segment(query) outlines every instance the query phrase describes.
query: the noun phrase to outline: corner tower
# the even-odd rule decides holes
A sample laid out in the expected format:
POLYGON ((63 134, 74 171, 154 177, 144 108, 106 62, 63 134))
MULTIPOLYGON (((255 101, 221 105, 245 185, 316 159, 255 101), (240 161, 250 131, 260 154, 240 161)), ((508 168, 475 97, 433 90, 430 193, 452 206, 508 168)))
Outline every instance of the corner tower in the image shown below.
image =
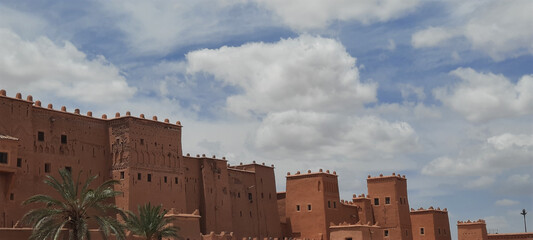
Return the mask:
POLYGON ((383 176, 382 174, 378 177, 374 177, 368 176, 367 180, 368 196, 371 200, 374 216, 376 224, 382 228, 384 238, 408 240, 412 240, 412 232, 407 190, 407 179, 403 176, 397 175, 394 173, 390 176, 383 176))

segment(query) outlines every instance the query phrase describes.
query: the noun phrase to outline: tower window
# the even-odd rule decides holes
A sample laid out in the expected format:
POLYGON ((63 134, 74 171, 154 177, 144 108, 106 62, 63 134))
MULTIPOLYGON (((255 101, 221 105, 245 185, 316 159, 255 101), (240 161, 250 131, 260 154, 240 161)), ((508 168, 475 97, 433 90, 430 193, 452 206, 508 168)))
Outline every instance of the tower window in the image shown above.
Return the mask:
POLYGON ((144 145, 144 139, 140 139, 140 144, 143 145, 144 145))
POLYGON ((328 208, 331 208, 331 201, 328 201, 328 208))
POLYGON ((384 230, 384 236, 387 237, 389 236, 389 230, 384 230))
POLYGON ((21 158, 17 158, 17 167, 22 167, 22 159, 21 158))
POLYGON ((147 181, 150 182, 151 182, 152 178, 152 175, 151 174, 147 174, 147 181))
POLYGON ((425 228, 420 228, 420 235, 424 235, 425 234, 424 229, 425 228))
POLYGON ((400 198, 400 204, 403 204, 403 201, 401 197, 400 198))
POLYGON ((298 211, 299 213, 300 209, 300 205, 296 205, 296 211, 298 211))
POLYGON ((438 229, 438 233, 440 236, 441 232, 441 229, 439 227, 438 229))
POLYGON ((142 178, 142 174, 140 173, 138 173, 137 178, 139 180, 143 179, 142 178))
POLYGON ((374 205, 379 206, 379 198, 374 198, 374 205))
POLYGON ((175 184, 178 184, 178 179, 179 178, 175 177, 175 184))
POLYGON ((385 200, 385 204, 390 204, 390 197, 386 197, 385 200))
POLYGON ((251 204, 253 202, 253 198, 252 193, 248 193, 248 198, 251 204))
POLYGON ((68 166, 65 166, 65 170, 69 172, 70 174, 72 171, 72 167, 68 166))
POLYGON ((336 208, 336 201, 333 201, 333 208, 336 208))
POLYGON ((120 173, 120 179, 124 179, 125 177, 125 173, 126 172, 122 171, 120 173))
POLYGON ((10 200, 14 200, 14 193, 10 193, 10 200))
POLYGON ((311 204, 308 204, 307 207, 308 211, 311 211, 312 209, 312 208, 311 204))
POLYGON ((45 136, 44 133, 44 132, 39 131, 38 134, 38 141, 44 141, 45 136))
POLYGON ((66 144, 67 142, 67 136, 65 135, 61 135, 61 142, 62 144, 66 144))
POLYGON ((9 163, 8 162, 8 153, 6 152, 0 152, 0 163, 5 164, 9 163))
POLYGON ((50 173, 51 171, 51 164, 49 163, 45 163, 44 168, 45 173, 50 173))
POLYGON ((164 183, 167 183, 167 176, 164 176, 164 183))

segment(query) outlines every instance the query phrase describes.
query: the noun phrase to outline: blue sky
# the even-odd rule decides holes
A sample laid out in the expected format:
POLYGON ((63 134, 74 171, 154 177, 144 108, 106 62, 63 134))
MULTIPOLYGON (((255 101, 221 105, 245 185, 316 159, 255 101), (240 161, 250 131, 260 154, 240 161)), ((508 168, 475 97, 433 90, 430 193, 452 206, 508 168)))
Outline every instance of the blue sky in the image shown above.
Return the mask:
POLYGON ((17 91, 44 102, 113 116, 115 112, 152 115, 182 122, 184 153, 226 156, 231 164, 254 161, 275 164, 279 191, 283 191, 286 172, 326 169, 338 171, 342 198, 366 192, 365 180, 367 175, 399 173, 407 175, 411 207, 448 207, 454 239, 457 220, 486 218, 489 231, 521 232, 522 226, 521 208, 533 209, 533 43, 533 2, 528 0, 441 1, 347 0, 317 1, 246 0, 154 1, 102 1, 85 2, 59 1, 1 1, 0 6, 0 85, 13 97, 17 91))

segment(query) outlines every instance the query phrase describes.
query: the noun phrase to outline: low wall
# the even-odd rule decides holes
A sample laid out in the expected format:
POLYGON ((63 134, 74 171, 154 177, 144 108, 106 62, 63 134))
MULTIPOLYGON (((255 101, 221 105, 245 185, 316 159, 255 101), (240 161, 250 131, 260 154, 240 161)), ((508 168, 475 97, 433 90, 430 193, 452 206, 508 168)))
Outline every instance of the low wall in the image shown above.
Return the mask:
POLYGON ((491 240, 533 240, 533 232, 530 232, 526 233, 514 233, 494 234, 488 234, 488 239, 491 240))

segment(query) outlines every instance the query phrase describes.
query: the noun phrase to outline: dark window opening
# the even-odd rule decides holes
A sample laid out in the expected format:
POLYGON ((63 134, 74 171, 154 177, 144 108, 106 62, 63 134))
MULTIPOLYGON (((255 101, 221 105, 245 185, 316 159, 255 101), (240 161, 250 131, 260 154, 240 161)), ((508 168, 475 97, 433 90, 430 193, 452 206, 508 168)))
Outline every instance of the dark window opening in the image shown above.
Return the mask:
POLYGON ((390 197, 386 197, 385 200, 385 204, 390 204, 390 197))
POLYGON ((311 204, 308 204, 307 207, 308 211, 311 211, 312 209, 312 208, 311 204))
POLYGON ((250 210, 249 214, 251 218, 252 216, 252 212, 250 210))
POLYGON ((51 164, 49 163, 45 163, 44 168, 45 173, 50 173, 51 171, 51 164))
POLYGON ((62 144, 66 144, 67 142, 67 136, 65 135, 61 135, 61 142, 62 144))
POLYGON ((179 178, 175 177, 175 184, 178 184, 178 179, 179 178))
POLYGON ((38 141, 44 141, 45 136, 44 133, 45 132, 40 132, 39 130, 38 135, 38 141))
POLYGON ((420 228, 420 234, 423 235, 424 235, 424 228, 420 228))
POLYGON ((300 205, 296 205, 296 211, 298 211, 299 213, 300 209, 300 205))
POLYGON ((167 176, 164 176, 164 183, 167 183, 167 176))
POLYGON ((333 208, 336 208, 336 201, 333 201, 333 208))
POLYGON ((14 193, 10 193, 10 200, 14 200, 14 193))
POLYGON ((126 172, 122 171, 120 173, 120 179, 124 179, 125 177, 125 173, 126 172))
POLYGON ((22 167, 22 159, 21 158, 17 158, 17 167, 22 167))
POLYGON ((72 172, 72 168, 70 166, 66 166, 65 169, 66 170, 70 173, 72 172))
POLYGON ((140 173, 138 173, 137 178, 139 180, 143 179, 142 178, 142 174, 140 173))
POLYGON ((242 215, 242 211, 240 211, 240 217, 244 216, 242 215))
POLYGON ((147 174, 147 181, 150 182, 151 182, 152 176, 151 174, 147 174))
POLYGON ((144 139, 140 139, 140 144, 143 145, 144 145, 144 139))
POLYGON ((248 193, 248 198, 251 204, 253 202, 253 198, 252 193, 248 193))
POLYGON ((374 205, 378 206, 379 204, 379 198, 374 198, 374 205))
POLYGON ((384 230, 384 235, 385 237, 389 236, 389 230, 384 230))
POLYGON ((269 199, 271 199, 271 193, 269 193, 269 199))
POLYGON ((261 193, 261 197, 263 200, 264 196, 264 193, 261 193))
POLYGON ((331 203, 332 202, 328 201, 328 208, 331 208, 331 203))
POLYGON ((441 229, 439 227, 438 229, 438 233, 440 236, 441 232, 441 229))
POLYGON ((347 238, 344 239, 346 240, 352 240, 352 238, 351 237, 347 237, 347 238))
POLYGON ((0 163, 5 164, 9 163, 8 162, 8 153, 4 152, 0 152, 0 163))
POLYGON ((237 194, 238 198, 240 198, 240 192, 237 194))
POLYGON ((403 204, 403 201, 401 197, 400 198, 400 204, 403 204))

